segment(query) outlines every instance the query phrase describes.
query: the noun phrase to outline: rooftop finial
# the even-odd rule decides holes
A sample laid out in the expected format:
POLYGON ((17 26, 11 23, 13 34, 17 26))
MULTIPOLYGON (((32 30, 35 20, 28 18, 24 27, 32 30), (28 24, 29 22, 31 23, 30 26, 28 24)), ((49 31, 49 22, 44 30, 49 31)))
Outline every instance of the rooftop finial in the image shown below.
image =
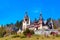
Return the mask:
POLYGON ((28 12, 26 10, 25 14, 25 18, 28 18, 28 12))
POLYGON ((40 12, 40 16, 42 16, 42 12, 40 12))
POLYGON ((42 21, 42 12, 40 12, 40 18, 42 21))

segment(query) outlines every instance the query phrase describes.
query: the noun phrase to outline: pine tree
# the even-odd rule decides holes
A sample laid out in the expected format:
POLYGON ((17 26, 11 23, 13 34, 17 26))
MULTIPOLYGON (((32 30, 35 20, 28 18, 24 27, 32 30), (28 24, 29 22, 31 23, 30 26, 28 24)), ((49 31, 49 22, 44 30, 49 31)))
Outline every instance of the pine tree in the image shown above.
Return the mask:
POLYGON ((22 20, 20 21, 17 20, 16 24, 15 24, 17 28, 21 28, 22 26, 22 20))
POLYGON ((17 20, 16 24, 15 24, 18 29, 20 26, 20 24, 18 20, 17 20))

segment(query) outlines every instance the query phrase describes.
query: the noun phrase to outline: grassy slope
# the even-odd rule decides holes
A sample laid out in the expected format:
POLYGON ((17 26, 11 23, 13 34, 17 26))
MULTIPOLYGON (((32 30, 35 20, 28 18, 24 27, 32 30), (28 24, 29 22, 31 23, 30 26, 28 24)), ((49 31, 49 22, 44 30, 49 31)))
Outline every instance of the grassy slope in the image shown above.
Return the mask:
MULTIPOLYGON (((51 36, 47 38, 47 37, 35 35, 31 36, 31 38, 23 38, 19 37, 13 38, 11 37, 15 35, 11 35, 6 37, 0 38, 0 40, 60 40, 60 37, 55 37, 51 36)), ((21 36, 23 35, 18 35, 21 36)))

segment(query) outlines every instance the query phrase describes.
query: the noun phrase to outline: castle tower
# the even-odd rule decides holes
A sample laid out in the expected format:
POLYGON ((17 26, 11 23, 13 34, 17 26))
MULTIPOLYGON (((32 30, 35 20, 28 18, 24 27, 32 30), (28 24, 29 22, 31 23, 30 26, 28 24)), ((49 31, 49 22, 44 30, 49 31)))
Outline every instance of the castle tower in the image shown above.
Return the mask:
POLYGON ((26 30, 26 27, 27 29, 30 24, 30 19, 27 14, 27 12, 25 12, 25 14, 22 24, 22 30, 26 30))
POLYGON ((42 17, 42 13, 40 13, 40 16, 38 24, 39 22, 39 28, 37 29, 42 29, 42 20, 43 22, 42 17))
POLYGON ((50 24, 50 29, 54 29, 53 26, 53 22, 51 17, 50 24))

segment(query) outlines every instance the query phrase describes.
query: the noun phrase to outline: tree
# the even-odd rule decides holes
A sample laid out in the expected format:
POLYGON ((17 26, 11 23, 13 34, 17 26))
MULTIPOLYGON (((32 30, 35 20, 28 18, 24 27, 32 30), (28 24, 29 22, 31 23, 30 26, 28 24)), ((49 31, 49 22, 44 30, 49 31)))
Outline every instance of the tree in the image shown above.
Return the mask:
POLYGON ((33 30, 29 30, 28 28, 22 33, 26 36, 33 35, 34 33, 34 31, 33 30))
POLYGON ((18 29, 20 26, 18 19, 16 23, 17 24, 15 24, 18 29))
POLYGON ((57 29, 57 27, 55 23, 56 23, 54 19, 53 21, 53 25, 54 29, 57 29))
POLYGON ((7 27, 11 26, 9 25, 11 24, 6 24, 7 27))
POLYGON ((22 24, 23 20, 21 20, 20 23, 20 29, 22 29, 22 24))
POLYGON ((58 20, 60 25, 60 18, 58 20))
POLYGON ((55 22, 53 25, 54 29, 57 29, 55 22))
POLYGON ((30 33, 30 30, 27 28, 23 33, 24 35, 28 35, 26 34, 30 33))
POLYGON ((23 27, 22 26, 22 20, 20 21, 17 20, 16 24, 15 24, 17 28, 23 27))
POLYGON ((51 18, 48 18, 47 21, 46 25, 48 25, 49 21, 50 23, 51 18))
POLYGON ((6 33, 5 29, 3 28, 5 27, 0 27, 0 37, 3 37, 6 33))

